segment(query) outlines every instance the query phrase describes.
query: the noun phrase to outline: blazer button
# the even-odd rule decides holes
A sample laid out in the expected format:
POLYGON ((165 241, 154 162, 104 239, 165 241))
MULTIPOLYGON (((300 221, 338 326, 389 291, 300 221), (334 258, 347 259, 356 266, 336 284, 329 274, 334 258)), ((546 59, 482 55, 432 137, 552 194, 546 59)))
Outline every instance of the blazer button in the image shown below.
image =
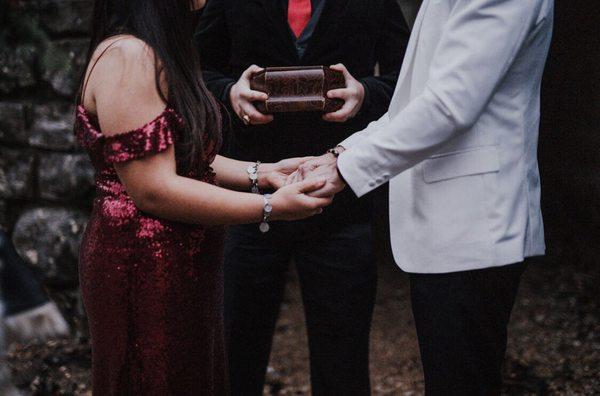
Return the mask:
POLYGON ((388 175, 387 173, 383 175, 383 179, 386 180, 388 180, 390 178, 389 173, 388 175))
POLYGON ((377 178, 376 180, 377 184, 379 184, 383 183, 384 180, 381 178, 377 178))
POLYGON ((376 186, 376 182, 374 181, 370 181, 369 184, 370 187, 372 187, 376 186))

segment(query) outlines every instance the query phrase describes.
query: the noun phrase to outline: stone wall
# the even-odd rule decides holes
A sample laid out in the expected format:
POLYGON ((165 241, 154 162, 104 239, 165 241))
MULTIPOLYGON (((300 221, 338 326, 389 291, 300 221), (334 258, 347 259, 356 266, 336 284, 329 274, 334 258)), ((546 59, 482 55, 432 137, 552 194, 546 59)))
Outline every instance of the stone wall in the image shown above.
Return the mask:
MULTIPOLYGON (((85 225, 93 191, 93 170, 86 155, 78 149, 73 135, 74 95, 79 83, 79 76, 87 49, 87 29, 89 25, 92 0, 60 0, 12 1, 0 0, 0 225, 11 233, 18 249, 49 288, 50 293, 56 291, 67 302, 74 298, 77 285, 76 260, 81 233, 85 225)), ((73 305, 71 300, 64 308, 69 310, 73 305)))

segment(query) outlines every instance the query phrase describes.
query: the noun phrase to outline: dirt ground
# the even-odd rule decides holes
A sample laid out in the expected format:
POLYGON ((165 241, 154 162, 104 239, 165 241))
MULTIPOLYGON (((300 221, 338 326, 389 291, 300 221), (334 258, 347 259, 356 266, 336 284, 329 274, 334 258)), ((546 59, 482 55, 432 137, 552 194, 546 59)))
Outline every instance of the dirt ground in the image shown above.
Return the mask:
MULTIPOLYGON (((600 303, 597 290, 599 283, 597 268, 584 269, 545 262, 531 262, 525 274, 510 325, 509 344, 505 373, 505 395, 537 395, 552 394, 585 395, 600 394, 600 303)), ((371 371, 374 395, 417 395, 423 393, 423 383, 412 313, 410 308, 408 278, 391 264, 384 264, 379 269, 379 291, 375 310, 371 340, 371 371)), ((308 359, 305 330, 302 320, 303 315, 297 281, 292 273, 287 299, 280 318, 272 358, 272 367, 280 374, 271 386, 271 394, 288 395, 309 395, 308 359)))
MULTIPOLYGON (((506 380, 505 395, 585 395, 600 394, 600 303, 597 290, 600 283, 600 271, 593 266, 584 267, 557 263, 546 262, 531 263, 524 277, 511 322, 509 348, 505 373, 506 380)), ((410 309, 407 277, 391 264, 381 264, 379 274, 379 290, 373 324, 371 350, 371 368, 373 395, 422 395, 423 384, 412 314, 410 309)), ((88 345, 70 340, 54 340, 46 343, 18 346, 8 357, 19 387, 31 395, 90 395, 88 345)), ((269 382, 265 389, 265 395, 310 395, 305 327, 297 279, 292 270, 290 274, 287 296, 282 309, 273 349, 269 382)))

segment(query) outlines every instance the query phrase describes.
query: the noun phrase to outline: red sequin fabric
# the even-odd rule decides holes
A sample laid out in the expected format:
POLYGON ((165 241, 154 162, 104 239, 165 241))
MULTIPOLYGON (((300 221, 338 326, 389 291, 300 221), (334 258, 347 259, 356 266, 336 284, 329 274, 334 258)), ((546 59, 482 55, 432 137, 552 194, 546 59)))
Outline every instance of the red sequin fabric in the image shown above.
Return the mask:
MULTIPOLYGON (((164 220, 140 211, 126 192, 114 169, 113 164, 137 159, 164 151, 176 142, 183 125, 175 111, 168 108, 154 120, 136 130, 110 137, 103 136, 95 117, 79 106, 77 110, 75 130, 78 141, 88 152, 96 170, 96 195, 91 216, 82 241, 79 264, 81 288, 89 322, 92 345, 93 389, 95 395, 226 395, 226 375, 222 313, 223 295, 222 255, 223 245, 223 228, 186 224, 164 220)), ((214 174, 206 163, 207 172, 199 177, 184 175, 214 184, 214 174)), ((215 153, 210 153, 206 161, 212 161, 215 153)))

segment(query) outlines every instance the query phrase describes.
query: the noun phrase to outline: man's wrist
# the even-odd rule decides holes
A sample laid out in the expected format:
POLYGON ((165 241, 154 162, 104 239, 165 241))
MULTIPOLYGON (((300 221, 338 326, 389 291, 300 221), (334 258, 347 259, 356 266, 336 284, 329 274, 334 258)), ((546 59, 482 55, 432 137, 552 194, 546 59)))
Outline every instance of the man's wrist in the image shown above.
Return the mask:
POLYGON ((336 169, 338 176, 342 182, 346 185, 347 185, 345 178, 343 176, 340 171, 338 166, 337 165, 338 159, 341 153, 342 153, 346 150, 343 146, 339 145, 334 148, 328 150, 327 152, 332 155, 334 156, 336 169))
POLYGON ((335 147, 328 150, 327 153, 331 154, 336 158, 338 158, 340 154, 344 152, 346 150, 343 146, 339 145, 335 147))

